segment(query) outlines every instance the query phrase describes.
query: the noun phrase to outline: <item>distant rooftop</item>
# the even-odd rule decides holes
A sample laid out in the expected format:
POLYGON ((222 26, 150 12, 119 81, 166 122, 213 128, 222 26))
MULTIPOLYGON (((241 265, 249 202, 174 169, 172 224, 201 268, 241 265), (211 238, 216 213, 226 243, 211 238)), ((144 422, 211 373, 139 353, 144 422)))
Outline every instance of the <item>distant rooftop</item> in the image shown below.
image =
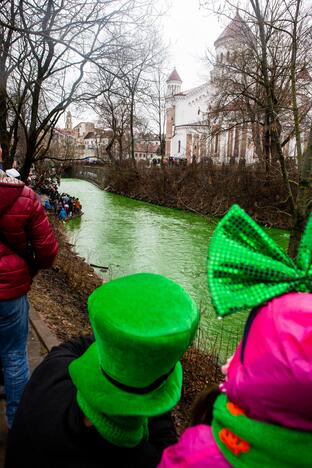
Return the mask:
POLYGON ((176 69, 174 67, 174 69, 169 76, 167 80, 167 82, 172 81, 178 81, 182 83, 182 81, 176 69))
POLYGON ((93 131, 89 132, 84 136, 84 139, 92 139, 90 138, 94 139, 95 137, 95 132, 91 132, 93 131))
POLYGON ((89 131, 84 137, 85 141, 86 139, 103 138, 110 138, 113 132, 111 129, 102 129, 96 128, 95 131, 89 131))
POLYGON ((247 29, 250 30, 245 22, 241 17, 237 11, 236 15, 235 16, 231 22, 224 30, 214 43, 215 46, 219 45, 219 44, 225 40, 229 39, 234 38, 243 34, 247 29))

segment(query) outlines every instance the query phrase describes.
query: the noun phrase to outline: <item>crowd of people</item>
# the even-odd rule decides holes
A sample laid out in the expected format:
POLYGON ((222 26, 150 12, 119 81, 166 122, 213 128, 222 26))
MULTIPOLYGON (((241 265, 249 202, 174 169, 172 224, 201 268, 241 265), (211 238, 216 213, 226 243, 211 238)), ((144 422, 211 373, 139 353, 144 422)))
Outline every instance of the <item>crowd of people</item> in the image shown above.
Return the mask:
POLYGON ((62 221, 66 221, 75 217, 82 215, 82 206, 79 198, 74 197, 66 193, 59 194, 58 191, 54 191, 48 195, 46 193, 41 195, 42 204, 46 210, 52 212, 62 221))
MULTIPOLYGON (((35 190, 42 204, 46 211, 53 213, 57 216, 60 221, 67 221, 71 219, 82 215, 82 206, 79 198, 70 195, 66 193, 59 193, 58 188, 60 182, 60 178, 58 174, 55 174, 54 177, 49 177, 42 180, 39 184, 35 173, 32 172, 28 178, 27 185, 35 190)), ((20 180, 21 180, 21 173, 14 167, 5 171, 6 176, 20 180)), ((2 170, 3 164, 0 158, 0 170, 2 170)))
MULTIPOLYGON (((26 347, 28 328, 28 307, 27 296, 33 276, 39 269, 51 267, 57 252, 57 242, 44 210, 33 191, 18 180, 0 171, 0 355, 4 372, 7 423, 9 428, 5 468, 31 466, 36 468, 76 467, 172 468, 241 467, 311 467, 312 460, 312 216, 308 222, 299 246, 297 259, 293 260, 238 206, 234 205, 218 224, 209 243, 208 256, 208 287, 213 305, 218 316, 222 317, 247 309, 251 309, 240 344, 223 369, 226 378, 219 386, 209 389, 196 400, 192 411, 191 424, 178 439, 171 413, 172 408, 179 402, 182 388, 182 369, 180 358, 194 339, 199 321, 199 310, 190 295, 177 283, 161 275, 149 273, 138 273, 109 281, 95 290, 88 299, 88 311, 93 334, 75 338, 52 349, 29 379, 26 347)), ((62 194, 61 203, 69 206, 69 194, 62 194)))
POLYGON ((59 174, 55 172, 55 174, 44 178, 40 177, 36 177, 36 172, 30 182, 30 184, 36 191, 42 205, 48 213, 53 213, 61 221, 67 221, 71 219, 82 215, 82 206, 79 198, 73 196, 67 193, 59 193, 60 178, 59 174))

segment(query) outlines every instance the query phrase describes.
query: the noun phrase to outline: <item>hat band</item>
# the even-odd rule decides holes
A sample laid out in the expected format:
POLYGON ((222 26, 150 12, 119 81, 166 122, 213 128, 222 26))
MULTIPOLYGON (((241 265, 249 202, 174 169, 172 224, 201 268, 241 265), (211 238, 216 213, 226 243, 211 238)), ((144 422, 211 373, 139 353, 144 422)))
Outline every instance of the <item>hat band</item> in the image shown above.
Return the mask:
POLYGON ((126 385, 116 380, 106 373, 102 367, 101 368, 102 373, 113 385, 122 390, 130 393, 142 395, 151 392, 159 387, 169 376, 174 370, 175 367, 172 368, 165 374, 156 379, 153 383, 148 386, 144 387, 134 387, 126 385))

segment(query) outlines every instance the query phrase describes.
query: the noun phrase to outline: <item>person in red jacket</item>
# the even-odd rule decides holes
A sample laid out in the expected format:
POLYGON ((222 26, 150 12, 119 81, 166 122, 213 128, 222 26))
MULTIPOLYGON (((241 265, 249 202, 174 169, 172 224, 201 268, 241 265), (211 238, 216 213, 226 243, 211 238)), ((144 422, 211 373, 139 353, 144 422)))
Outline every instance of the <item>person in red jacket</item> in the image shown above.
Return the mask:
POLYGON ((1 144, 0 146, 0 170, 4 169, 3 168, 2 152, 1 144))
POLYGON ((58 251, 58 245, 51 226, 45 213, 34 192, 22 182, 14 178, 8 176, 0 169, 0 357, 3 369, 6 398, 6 412, 8 427, 11 427, 18 404, 24 388, 28 380, 29 374, 27 351, 28 321, 28 308, 27 293, 30 288, 34 272, 42 268, 47 268, 51 266, 58 251))

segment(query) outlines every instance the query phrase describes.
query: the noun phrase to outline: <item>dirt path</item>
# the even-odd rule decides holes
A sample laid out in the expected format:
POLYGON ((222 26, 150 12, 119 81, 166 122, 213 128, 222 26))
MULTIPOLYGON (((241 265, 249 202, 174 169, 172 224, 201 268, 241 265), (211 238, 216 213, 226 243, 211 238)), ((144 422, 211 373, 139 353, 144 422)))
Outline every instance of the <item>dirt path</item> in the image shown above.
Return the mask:
POLYGON ((52 270, 43 271, 39 273, 34 282, 29 296, 32 306, 46 323, 51 331, 59 340, 64 341, 80 334, 86 334, 91 332, 85 305, 82 301, 80 295, 68 284, 67 275, 62 271, 52 270))

